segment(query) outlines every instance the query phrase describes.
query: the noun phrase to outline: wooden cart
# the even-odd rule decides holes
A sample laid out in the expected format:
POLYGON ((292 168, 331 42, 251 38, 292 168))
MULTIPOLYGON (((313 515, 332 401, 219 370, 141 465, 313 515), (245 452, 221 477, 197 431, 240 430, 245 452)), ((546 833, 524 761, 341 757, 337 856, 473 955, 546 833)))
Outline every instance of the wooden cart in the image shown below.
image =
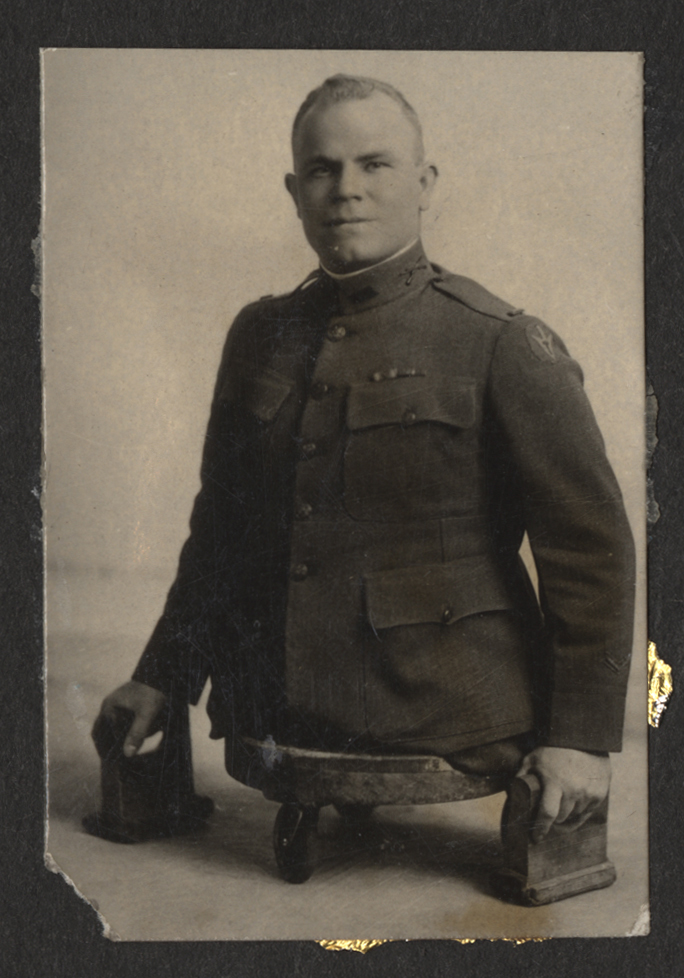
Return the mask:
MULTIPOLYGON (((544 840, 533 844, 530 835, 541 791, 535 776, 504 778, 473 776, 455 770, 444 759, 431 755, 390 755, 335 753, 303 749, 244 737, 233 743, 227 767, 230 775, 280 804, 274 827, 275 858, 281 877, 289 883, 304 883, 313 873, 313 846, 320 808, 333 804, 342 816, 362 826, 376 806, 430 804, 470 799, 507 791, 502 817, 503 864, 491 879, 493 889, 501 898, 533 907, 610 885, 615 879, 615 870, 606 853, 608 800, 578 829, 554 825, 544 840)), ((162 741, 154 751, 131 758, 123 757, 123 742, 133 716, 122 712, 118 723, 99 718, 92 733, 101 760, 102 808, 82 821, 87 831, 110 841, 130 843, 192 832, 204 824, 213 811, 213 801, 194 792, 187 705, 165 712, 162 741)))

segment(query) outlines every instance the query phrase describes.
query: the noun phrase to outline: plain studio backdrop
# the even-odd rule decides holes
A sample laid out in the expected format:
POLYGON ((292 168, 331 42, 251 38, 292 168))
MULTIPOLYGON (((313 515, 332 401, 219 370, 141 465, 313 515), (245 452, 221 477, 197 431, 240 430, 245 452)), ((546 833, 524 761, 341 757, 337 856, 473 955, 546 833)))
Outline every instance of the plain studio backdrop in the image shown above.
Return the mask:
MULTIPOLYGON (((51 800, 49 852, 82 892, 98 900, 104 917, 126 938, 326 937, 334 935, 407 937, 627 933, 647 900, 646 833, 644 358, 642 279, 641 59, 637 54, 412 52, 64 50, 44 51, 44 167, 43 289, 46 438, 47 610, 51 800), (473 279, 557 329, 584 370, 587 389, 625 498, 640 555, 638 612, 625 753, 615 760, 610 842, 620 878, 613 888, 538 911, 505 907, 432 868, 423 881, 425 888, 464 910, 445 919, 425 901, 418 869, 408 912, 402 917, 384 884, 398 885, 388 869, 378 874, 373 901, 337 900, 334 873, 321 900, 314 882, 286 891, 264 863, 252 880, 248 863, 240 868, 238 889, 230 890, 230 868, 197 858, 189 869, 171 842, 135 848, 135 866, 150 862, 130 897, 131 852, 82 834, 79 817, 98 805, 98 761, 88 735, 102 695, 128 678, 161 610, 187 530, 214 380, 226 331, 241 306, 263 295, 291 291, 316 264, 282 181, 291 168, 290 126, 300 102, 323 78, 338 71, 376 76, 400 88, 423 122, 427 152, 441 174, 422 236, 430 260, 473 279), (245 908, 244 915, 187 911, 187 900, 201 900, 204 872, 245 908), (273 886, 273 911, 257 920, 248 911, 252 884, 261 895, 273 886), (168 873, 190 873, 184 894, 169 895, 168 873), (154 854, 164 862, 165 886, 156 890, 154 854)), ((196 772, 230 808, 230 790, 257 818, 274 812, 254 791, 230 786, 200 710, 193 713, 196 772)))

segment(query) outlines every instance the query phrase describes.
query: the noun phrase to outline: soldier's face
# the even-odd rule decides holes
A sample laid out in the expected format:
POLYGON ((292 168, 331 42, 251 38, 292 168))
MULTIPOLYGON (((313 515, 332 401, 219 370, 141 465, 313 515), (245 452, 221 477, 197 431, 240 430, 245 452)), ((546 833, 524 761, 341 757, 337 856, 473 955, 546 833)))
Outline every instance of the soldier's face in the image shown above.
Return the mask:
POLYGON ((354 271, 374 264, 392 255, 420 235, 420 211, 427 209, 437 170, 420 159, 416 132, 398 104, 381 92, 366 99, 345 101, 311 110, 304 118, 295 146, 295 173, 286 176, 286 185, 295 202, 307 239, 325 267, 338 272, 354 271))

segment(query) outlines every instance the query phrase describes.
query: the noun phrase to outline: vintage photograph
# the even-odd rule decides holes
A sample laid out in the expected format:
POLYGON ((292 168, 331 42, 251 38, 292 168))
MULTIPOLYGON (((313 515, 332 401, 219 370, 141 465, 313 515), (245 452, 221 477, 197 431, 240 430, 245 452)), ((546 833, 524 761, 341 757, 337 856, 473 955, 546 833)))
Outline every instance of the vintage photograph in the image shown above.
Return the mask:
POLYGON ((43 287, 48 805, 45 856, 101 915, 105 935, 120 940, 451 939, 644 936, 648 925, 642 102, 642 60, 639 53, 53 49, 43 52, 43 287))

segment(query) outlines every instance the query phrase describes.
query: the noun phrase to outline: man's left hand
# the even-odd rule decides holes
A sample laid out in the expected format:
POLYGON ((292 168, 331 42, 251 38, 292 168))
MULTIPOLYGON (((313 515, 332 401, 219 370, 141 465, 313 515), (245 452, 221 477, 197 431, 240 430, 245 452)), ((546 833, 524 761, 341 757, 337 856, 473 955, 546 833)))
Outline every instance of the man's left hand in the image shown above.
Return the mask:
POLYGON ((538 813, 532 834, 533 843, 544 838, 553 824, 562 824, 570 828, 576 828, 583 824, 600 805, 607 795, 610 783, 611 772, 610 759, 574 749, 543 746, 537 748, 525 757, 518 774, 522 775, 532 773, 541 780, 542 792, 538 813))

